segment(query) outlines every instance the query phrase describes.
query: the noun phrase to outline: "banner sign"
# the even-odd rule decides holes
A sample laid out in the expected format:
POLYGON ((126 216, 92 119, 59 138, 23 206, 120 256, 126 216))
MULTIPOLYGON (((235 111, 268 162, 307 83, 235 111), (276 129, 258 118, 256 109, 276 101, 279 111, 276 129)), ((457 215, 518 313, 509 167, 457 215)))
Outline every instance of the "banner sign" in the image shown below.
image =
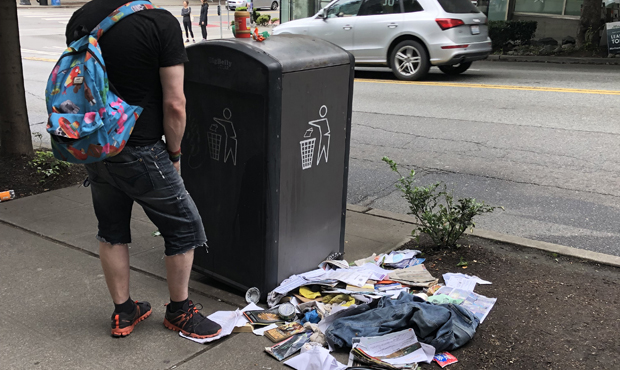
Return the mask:
POLYGON ((611 54, 620 54, 620 22, 612 22, 606 24, 608 41, 608 52, 611 54))

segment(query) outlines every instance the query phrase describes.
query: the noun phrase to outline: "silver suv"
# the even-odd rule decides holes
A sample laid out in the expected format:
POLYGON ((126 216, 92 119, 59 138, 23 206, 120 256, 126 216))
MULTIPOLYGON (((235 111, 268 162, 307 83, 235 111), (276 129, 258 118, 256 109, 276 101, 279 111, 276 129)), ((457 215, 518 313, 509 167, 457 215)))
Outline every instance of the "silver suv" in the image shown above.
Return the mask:
POLYGON ((318 37, 333 42, 353 54, 358 65, 388 65, 400 80, 418 80, 426 75, 431 65, 439 67, 446 74, 458 74, 467 70, 474 61, 484 59, 491 53, 491 41, 488 36, 486 17, 468 0, 335 0, 312 17, 288 22, 276 27, 273 34, 300 34, 318 37))

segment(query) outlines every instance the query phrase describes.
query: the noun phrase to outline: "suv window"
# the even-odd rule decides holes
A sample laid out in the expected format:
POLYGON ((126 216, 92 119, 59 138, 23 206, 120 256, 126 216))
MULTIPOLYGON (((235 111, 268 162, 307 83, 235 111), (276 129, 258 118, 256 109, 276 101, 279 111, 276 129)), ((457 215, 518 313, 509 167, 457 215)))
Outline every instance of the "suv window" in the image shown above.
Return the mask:
POLYGON ((423 11, 424 10, 421 5, 417 0, 403 0, 404 10, 406 13, 413 12, 423 11))
POLYGON ((365 0, 360 10, 359 14, 360 16, 367 15, 375 15, 388 14, 401 13, 400 0, 365 0))
POLYGON ((327 16, 328 18, 343 17, 349 17, 357 15, 361 5, 362 0, 342 0, 335 3, 328 9, 327 16))
POLYGON ((479 10, 471 2, 471 0, 438 0, 439 3, 444 10, 448 13, 479 13, 479 10))

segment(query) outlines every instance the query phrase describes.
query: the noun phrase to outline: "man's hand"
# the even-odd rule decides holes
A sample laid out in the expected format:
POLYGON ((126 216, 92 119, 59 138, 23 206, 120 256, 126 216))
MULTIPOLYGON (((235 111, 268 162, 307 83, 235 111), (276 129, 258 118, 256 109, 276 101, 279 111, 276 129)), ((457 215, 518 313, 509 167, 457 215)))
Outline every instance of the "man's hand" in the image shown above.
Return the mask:
POLYGON ((201 25, 204 25, 205 23, 206 22, 201 22, 201 25))
POLYGON ((173 162, 173 165, 175 169, 176 169, 179 174, 180 172, 180 161, 176 161, 178 162, 173 162))

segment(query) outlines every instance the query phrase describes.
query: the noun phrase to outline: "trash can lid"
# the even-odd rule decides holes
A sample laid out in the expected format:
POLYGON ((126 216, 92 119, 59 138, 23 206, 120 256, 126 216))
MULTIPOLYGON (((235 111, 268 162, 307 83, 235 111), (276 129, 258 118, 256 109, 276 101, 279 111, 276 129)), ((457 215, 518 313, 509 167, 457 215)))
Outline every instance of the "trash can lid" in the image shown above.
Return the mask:
POLYGON ((280 63, 283 73, 315 69, 341 65, 348 65, 354 63, 353 56, 348 52, 334 44, 319 38, 301 35, 274 35, 262 42, 257 42, 251 39, 241 39, 214 41, 213 44, 222 43, 230 47, 232 42, 239 46, 239 50, 251 55, 254 52, 260 52, 268 55, 272 58, 280 63))

